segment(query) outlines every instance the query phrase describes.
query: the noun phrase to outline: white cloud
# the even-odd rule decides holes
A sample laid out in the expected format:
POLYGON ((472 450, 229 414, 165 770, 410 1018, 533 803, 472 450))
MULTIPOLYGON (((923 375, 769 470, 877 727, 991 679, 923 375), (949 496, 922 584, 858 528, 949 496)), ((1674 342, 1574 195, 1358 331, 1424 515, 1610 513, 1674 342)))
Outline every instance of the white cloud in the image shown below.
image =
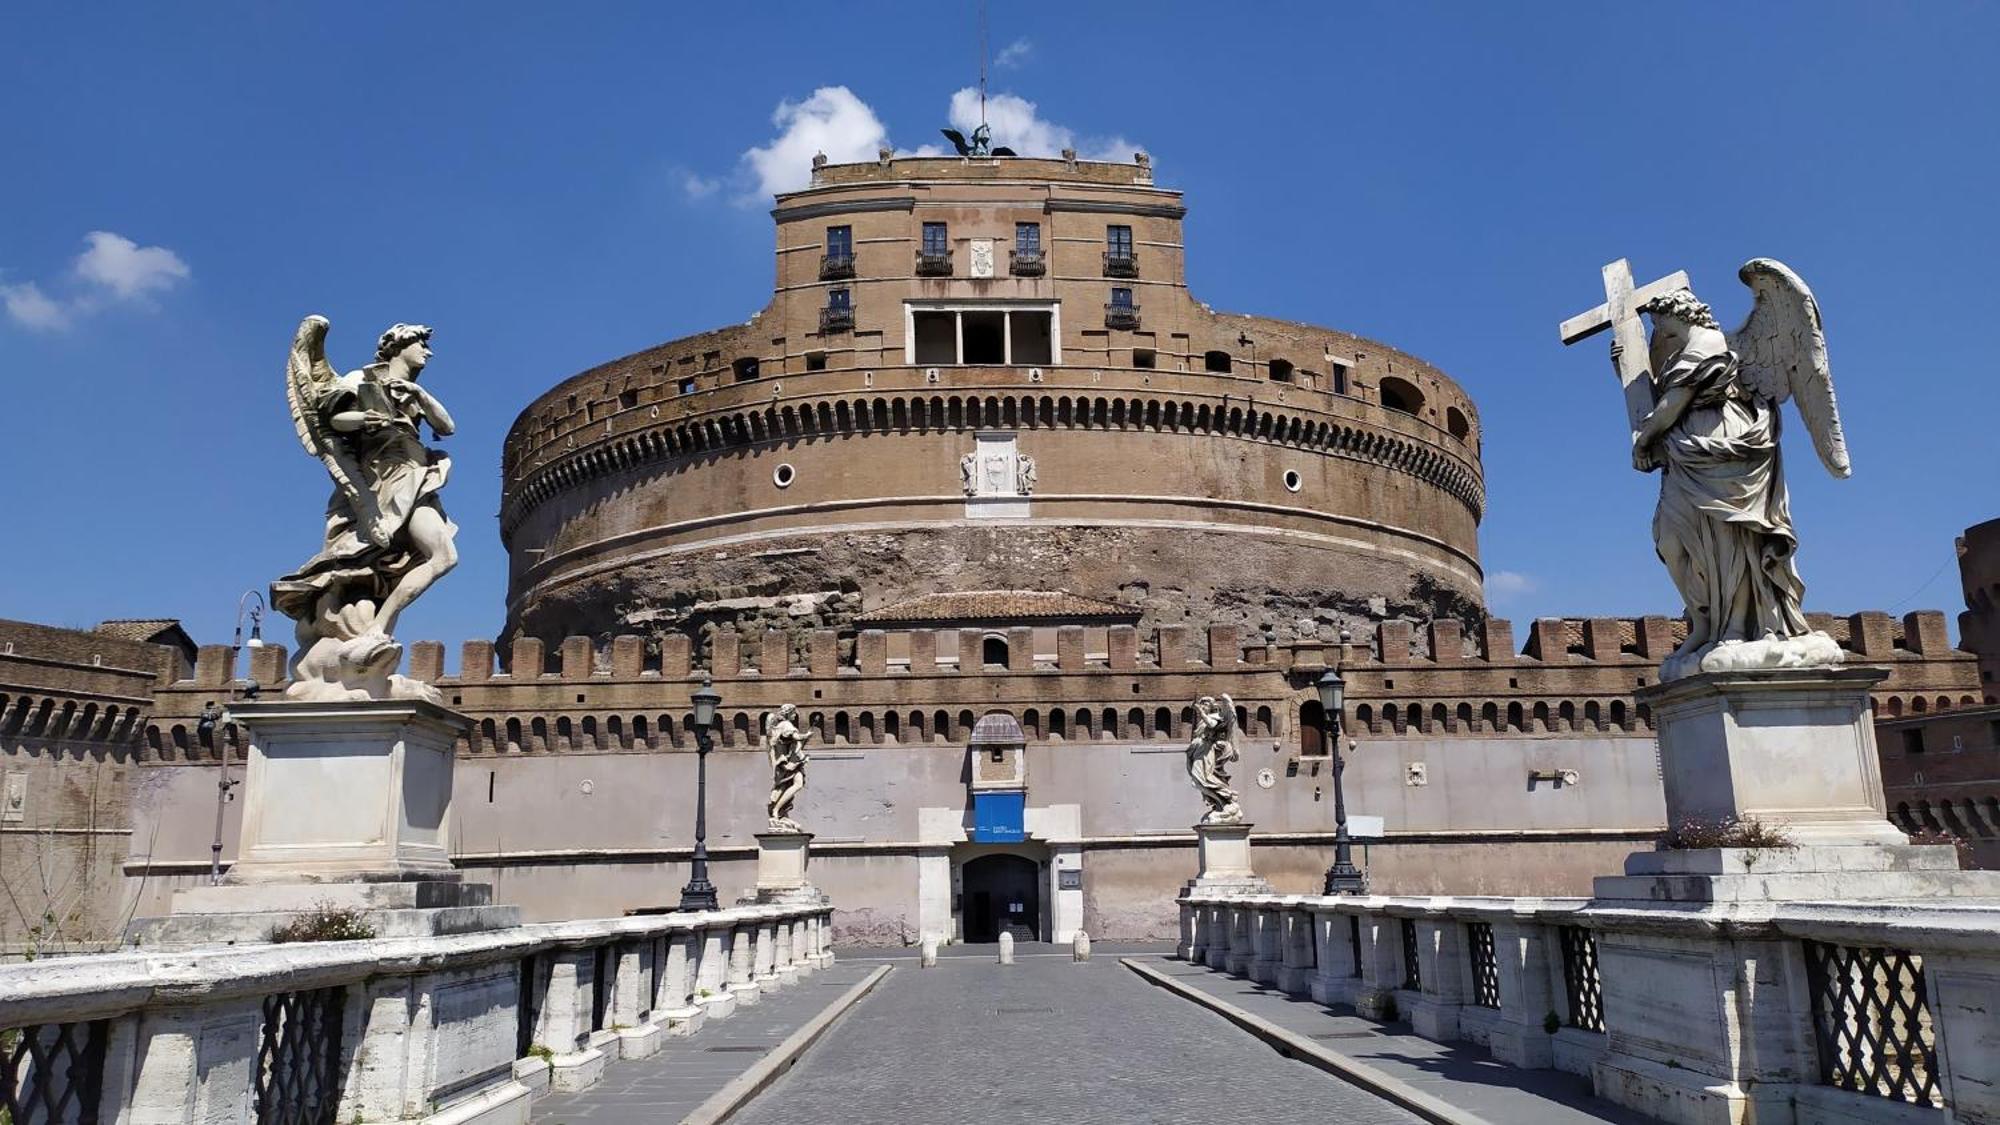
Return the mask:
POLYGON ((1033 53, 1033 43, 1025 37, 1015 40, 1002 49, 994 59, 994 66, 1003 69, 1011 69, 1021 66, 1033 53))
POLYGON ((156 290, 163 291, 192 276, 189 266, 171 250, 159 246, 141 247, 131 240, 109 231, 93 231, 86 235, 87 249, 77 258, 74 269, 79 278, 108 289, 119 299, 130 299, 156 290))
POLYGON ((1534 592, 1539 588, 1538 582, 1531 576, 1518 572, 1502 570, 1493 572, 1487 575, 1484 583, 1487 594, 1496 599, 1512 598, 1534 592))
POLYGON ((139 300, 151 293, 165 291, 191 277, 191 269, 174 251, 160 246, 140 247, 136 242, 110 231, 91 231, 85 237, 86 247, 71 264, 67 294, 50 295, 34 280, 0 286, 0 301, 11 319, 24 327, 40 330, 58 330, 113 301, 139 300))
MULTIPOLYGON (((992 144, 1011 148, 1022 157, 1057 157, 1065 148, 1076 148, 1083 159, 1129 161, 1138 147, 1121 137, 1080 139, 1070 128, 1039 118, 1035 103, 1013 94, 988 94, 985 104, 985 118, 991 130, 992 144)), ((980 123, 980 97, 977 88, 967 87, 956 92, 950 101, 949 118, 953 126, 968 135, 980 123)))
POLYGON ((704 177, 692 172, 682 171, 680 175, 680 185, 687 198, 691 200, 700 200, 710 197, 718 191, 721 185, 720 179, 704 177))
POLYGON ((6 311, 13 320, 25 327, 41 330, 54 330, 68 327, 69 312, 58 302, 48 297, 33 281, 12 285, 0 286, 0 300, 4 300, 6 311))
POLYGON ((755 180, 756 189, 750 200, 802 189, 810 184, 812 158, 823 151, 831 163, 850 163, 873 159, 887 140, 887 131, 872 109, 844 86, 821 87, 802 102, 781 101, 771 119, 781 132, 767 144, 746 150, 741 159, 755 180))

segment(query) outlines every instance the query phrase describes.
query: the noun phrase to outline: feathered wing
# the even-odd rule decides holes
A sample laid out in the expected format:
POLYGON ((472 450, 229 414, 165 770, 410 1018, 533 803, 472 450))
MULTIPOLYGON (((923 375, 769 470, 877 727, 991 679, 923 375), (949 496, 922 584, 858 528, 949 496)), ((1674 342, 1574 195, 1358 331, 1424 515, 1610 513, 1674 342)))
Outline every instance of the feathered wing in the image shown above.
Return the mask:
POLYGON ((970 147, 963 134, 957 130, 945 128, 940 130, 943 135, 953 143, 958 155, 964 156, 970 154, 970 147))
POLYGON ((356 516, 358 530, 374 545, 386 547, 391 536, 372 492, 361 484, 361 474, 344 442, 330 429, 322 409, 323 399, 335 388, 337 376, 325 358, 324 341, 330 326, 327 318, 311 314, 300 323, 288 358, 286 386, 287 400, 298 435, 305 450, 321 461, 356 516))
POLYGON ((1230 746, 1229 761, 1239 757, 1235 744, 1238 732, 1236 717, 1236 707, 1231 696, 1225 693, 1220 696, 1224 721, 1222 733, 1222 738, 1230 746))
POLYGON ((1819 308, 1809 288, 1797 274, 1775 259, 1759 258, 1744 264, 1738 275, 1752 289, 1755 300, 1751 315, 1730 339, 1747 383, 1775 402, 1794 401, 1825 467, 1837 478, 1851 475, 1851 464, 1837 407, 1819 308))

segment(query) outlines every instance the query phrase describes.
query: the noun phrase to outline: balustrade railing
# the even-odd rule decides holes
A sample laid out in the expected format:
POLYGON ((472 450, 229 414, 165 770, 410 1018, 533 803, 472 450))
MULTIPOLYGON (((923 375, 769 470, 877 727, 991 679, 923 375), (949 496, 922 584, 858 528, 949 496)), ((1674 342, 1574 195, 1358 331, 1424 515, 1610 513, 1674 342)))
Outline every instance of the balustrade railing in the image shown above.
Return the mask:
POLYGON ((1592 1075, 1602 1091, 1655 1115, 1672 1113, 1659 1091, 1732 1089, 1798 1106, 1801 1119, 1895 1121, 1980 1120, 2000 1103, 1989 1091, 2000 1087, 2000 1012, 1992 982, 2000 979, 2000 914, 1981 904, 1778 903, 1767 915, 1717 925, 1700 912, 1558 899, 1432 898, 1192 894, 1181 899, 1185 958, 1327 1004, 1348 1005, 1371 1019, 1406 1013, 1417 1035, 1475 1041, 1506 1063, 1592 1075), (1716 1013, 1741 1037, 1757 1039, 1753 1050, 1718 1030, 1716 1013), (1717 989, 1713 998, 1685 994, 1689 987, 1717 989), (1303 933, 1312 941, 1271 940, 1303 933))
POLYGON ((243 1106, 258 1125, 341 1125, 353 1121, 412 1120, 461 1106, 471 1118, 519 1103, 518 1120, 538 1088, 579 1089, 598 1080, 608 1059, 652 1053, 662 1035, 684 1035, 831 959, 830 907, 747 906, 718 911, 531 925, 464 935, 93 955, 0 966, 0 1121, 6 1125, 193 1124, 202 1106, 243 1106), (430 1061, 422 1066, 381 1066, 383 1054, 430 1061), (189 1075, 204 1074, 202 1099, 187 1097, 189 1075))

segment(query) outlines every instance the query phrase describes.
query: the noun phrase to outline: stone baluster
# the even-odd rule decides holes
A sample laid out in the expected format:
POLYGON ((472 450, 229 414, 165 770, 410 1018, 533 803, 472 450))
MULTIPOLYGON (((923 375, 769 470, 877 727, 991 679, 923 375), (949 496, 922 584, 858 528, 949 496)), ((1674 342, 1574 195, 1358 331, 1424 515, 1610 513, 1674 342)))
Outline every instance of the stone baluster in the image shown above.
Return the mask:
POLYGON ((1309 984, 1309 995, 1315 1002, 1325 1005, 1353 1005, 1361 974, 1361 966, 1353 936, 1358 925, 1358 915, 1350 911, 1335 911, 1329 899, 1317 899, 1310 911, 1314 961, 1314 969, 1309 984))
POLYGON ((696 970, 701 957, 701 931, 695 927, 670 931, 666 936, 667 947, 665 967, 660 976, 660 990, 655 1002, 655 1017, 669 1035, 691 1035, 702 1023, 703 1008, 694 1002, 696 970))
POLYGON ((722 1019, 733 1013, 737 1003, 735 994, 727 987, 728 967, 731 950, 730 935, 733 926, 727 914, 718 912, 703 915, 702 942, 696 981, 696 1001, 710 1019, 722 1019))
POLYGON ((1278 913, 1278 940, 1280 959, 1275 982, 1278 988, 1289 995, 1302 998, 1308 997, 1316 965, 1316 944, 1314 936, 1314 917, 1309 907, 1310 899, 1290 895, 1284 901, 1285 905, 1278 913))
POLYGON ((774 909, 764 916, 746 924, 746 928, 754 926, 756 933, 753 967, 753 976, 760 989, 774 989, 778 983, 778 965, 776 953, 777 933, 777 921, 774 909))
POLYGON ((1460 1013, 1469 996, 1468 981, 1470 966, 1467 958, 1465 925, 1458 920, 1435 913, 1417 921, 1417 929, 1421 975, 1421 993, 1411 1005, 1410 1020, 1415 1034, 1443 1043, 1460 1037, 1460 1013))
POLYGON ((580 1090, 596 1083, 602 1075, 608 1056, 593 1040, 592 1018, 595 965, 595 949, 587 947, 553 949, 543 1008, 543 1045, 555 1052, 551 1063, 550 1086, 561 1093, 580 1090))
POLYGON ((820 963, 822 967, 830 966, 834 963, 832 915, 830 907, 818 914, 815 919, 815 925, 819 933, 819 949, 820 963))
POLYGON ((1185 961, 1197 963, 1202 961, 1205 948, 1200 928, 1201 907, 1191 894, 1178 899, 1179 923, 1179 938, 1176 949, 1176 956, 1185 961))
POLYGON ((755 1005, 761 997, 761 989, 754 974, 754 949, 756 930, 755 919, 734 911, 729 911, 730 944, 727 965, 727 987, 740 1006, 755 1005))
POLYGON ((1222 970, 1226 968, 1231 939, 1232 916, 1225 901, 1210 901, 1202 907, 1203 924, 1206 932, 1205 949, 1205 963, 1210 969, 1222 970))
POLYGON ((1548 1015, 1556 1010, 1558 1002, 1552 990, 1549 947, 1555 943, 1553 929, 1536 921, 1531 909, 1492 922, 1500 1003, 1500 1020, 1492 1027, 1489 1048, 1494 1056, 1517 1066, 1541 1069, 1553 1066, 1552 1036, 1545 1026, 1548 1015))
POLYGON ((1259 984, 1276 985, 1282 958, 1282 937, 1281 930, 1283 914, 1282 899, 1265 898, 1257 902, 1252 910, 1251 921, 1252 956, 1248 971, 1249 978, 1259 984))
POLYGON ((1247 977, 1255 955, 1254 939, 1256 911, 1246 902, 1239 899, 1230 902, 1227 907, 1229 922, 1229 945, 1224 967, 1230 974, 1241 977, 1247 977))
POLYGON ((1400 947, 1400 919, 1381 911, 1379 907, 1362 915, 1361 926, 1362 975, 1355 992, 1354 1006, 1358 1014, 1373 1020, 1386 1020, 1396 1008, 1396 994, 1403 980, 1400 947))

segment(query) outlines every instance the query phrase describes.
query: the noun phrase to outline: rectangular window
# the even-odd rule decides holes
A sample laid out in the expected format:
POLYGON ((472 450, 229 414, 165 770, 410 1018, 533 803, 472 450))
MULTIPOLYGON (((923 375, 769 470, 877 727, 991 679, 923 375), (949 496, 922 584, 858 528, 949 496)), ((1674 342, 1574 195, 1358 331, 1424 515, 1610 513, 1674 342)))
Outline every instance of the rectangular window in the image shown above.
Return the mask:
POLYGON ((1041 247, 1040 238, 1041 229, 1039 223, 1016 223, 1016 251, 1031 253, 1038 253, 1041 247))
POLYGON ((1133 308, 1133 290, 1128 287, 1112 287, 1110 304, 1115 308, 1133 308))
POLYGON ((1150 369, 1156 367, 1156 354, 1153 349, 1135 348, 1132 353, 1132 364, 1135 368, 1150 369))
POLYGON ((1124 225, 1109 225, 1107 229, 1107 254, 1114 258, 1130 258, 1133 254, 1133 242, 1132 227, 1124 225))
POLYGON ((1904 730, 1902 734, 1906 753, 1920 753, 1924 752, 1923 734, 1921 728, 1910 728, 1904 730))
POLYGON ((1348 394, 1348 366, 1338 362, 1331 364, 1332 372, 1332 389, 1335 394, 1348 394))
POLYGON ((837 310, 851 310, 851 293, 848 288, 829 288, 827 296, 827 308, 837 310))
POLYGON ((692 376, 679 381, 679 394, 686 395, 695 393, 696 389, 696 381, 692 376))
POLYGON ((844 258, 852 256, 852 231, 850 225, 827 227, 825 252, 829 258, 844 258))
POLYGON ((806 370, 810 372, 823 371, 827 369, 827 355, 823 352, 814 352, 806 355, 806 370))
POLYGON ((947 223, 939 222, 925 222, 922 226, 922 253, 927 256, 944 256, 948 251, 947 223))

